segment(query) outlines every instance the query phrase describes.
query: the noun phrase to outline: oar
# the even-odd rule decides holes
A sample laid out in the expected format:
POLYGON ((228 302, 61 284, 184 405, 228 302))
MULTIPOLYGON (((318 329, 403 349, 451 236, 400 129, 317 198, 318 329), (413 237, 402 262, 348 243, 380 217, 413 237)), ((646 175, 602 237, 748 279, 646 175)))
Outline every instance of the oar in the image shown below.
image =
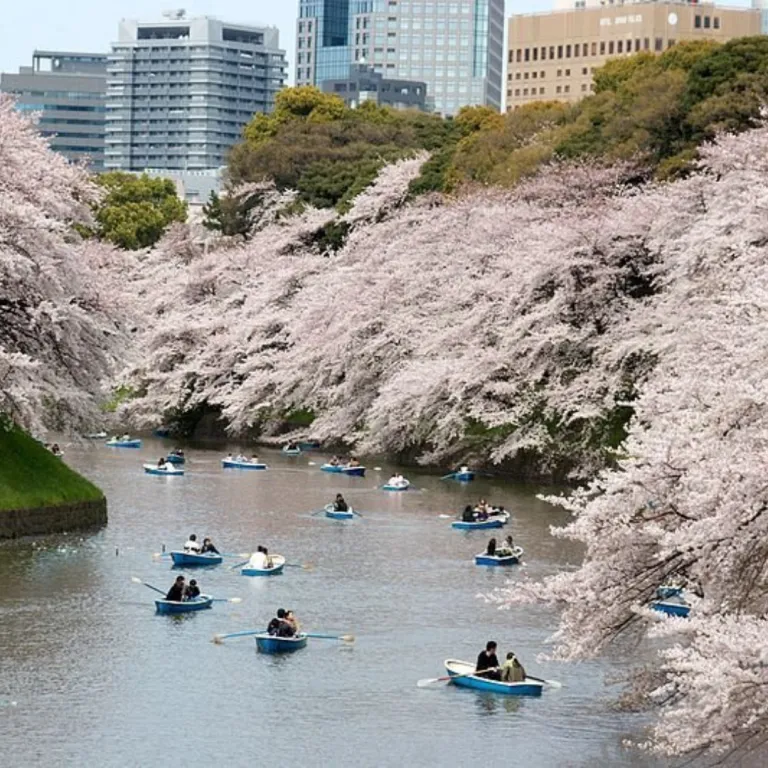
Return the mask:
POLYGON ((242 598, 238 597, 231 598, 211 598, 212 601, 217 602, 240 603, 242 602, 242 598))
POLYGON ((250 558, 250 553, 218 553, 223 557, 227 557, 250 558))
POLYGON ((361 513, 360 513, 354 509, 350 508, 349 512, 350 511, 355 515, 361 518, 362 518, 365 516, 361 513))
MULTIPOLYGON (((458 675, 449 675, 436 678, 422 679, 417 682, 417 687, 427 687, 433 684, 451 681, 457 678, 469 677, 478 674, 475 670, 471 672, 465 673, 458 675)), ((487 670, 483 670, 483 672, 492 671, 497 671, 499 668, 491 668, 487 670)))
POLYGON ((224 634, 215 634, 211 641, 217 644, 222 644, 225 639, 261 634, 267 632, 263 628, 258 630, 249 630, 224 634))
POLYGON ((152 555, 153 559, 159 559, 165 557, 170 557, 170 553, 168 552, 163 552, 161 553, 157 552, 152 555))
POLYGON ((457 473, 453 472, 440 478, 442 480, 448 479, 452 479, 455 475, 457 473))
POLYGON ((286 567, 294 567, 304 569, 310 571, 314 569, 314 564, 310 563, 287 563, 287 562, 283 565, 286 567))
POLYGON ((245 565, 249 562, 250 558, 250 556, 249 555, 249 559, 236 564, 232 566, 230 566, 230 570, 234 570, 239 568, 245 565))
POLYGON ((562 688, 562 683, 556 680, 543 679, 526 674, 526 679, 532 680, 546 684, 553 688, 562 688))
POLYGON ((160 589, 154 586, 143 581, 137 577, 134 576, 130 578, 132 582, 143 585, 165 596, 166 591, 160 589))
POLYGON ((352 643, 356 640, 354 635, 335 635, 319 633, 305 633, 307 637, 317 639, 324 639, 339 640, 348 643, 352 643))

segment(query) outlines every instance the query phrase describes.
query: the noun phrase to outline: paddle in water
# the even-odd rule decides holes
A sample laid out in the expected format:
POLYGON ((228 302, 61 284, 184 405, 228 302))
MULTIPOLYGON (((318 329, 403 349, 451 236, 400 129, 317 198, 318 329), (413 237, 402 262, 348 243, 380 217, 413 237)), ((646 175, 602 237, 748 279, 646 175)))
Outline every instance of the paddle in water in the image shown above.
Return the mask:
POLYGON ((224 634, 215 634, 211 641, 216 644, 222 644, 224 640, 234 638, 262 634, 266 632, 265 628, 256 630, 248 630, 224 634))
MULTIPOLYGON (((478 673, 474 670, 470 672, 458 675, 448 675, 435 678, 421 679, 417 682, 417 686, 421 688, 430 686, 438 683, 449 682, 456 678, 475 676, 478 673)), ((483 672, 492 671, 498 671, 498 668, 490 668, 483 672)))
POLYGON ((313 633, 309 632, 305 633, 307 637, 315 639, 324 639, 337 640, 348 643, 353 643, 355 640, 355 636, 350 634, 342 635, 336 635, 320 633, 313 633))
POLYGON ((131 577, 131 581, 138 584, 141 584, 155 591, 164 596, 166 595, 166 591, 160 589, 154 586, 143 581, 136 576, 131 577))

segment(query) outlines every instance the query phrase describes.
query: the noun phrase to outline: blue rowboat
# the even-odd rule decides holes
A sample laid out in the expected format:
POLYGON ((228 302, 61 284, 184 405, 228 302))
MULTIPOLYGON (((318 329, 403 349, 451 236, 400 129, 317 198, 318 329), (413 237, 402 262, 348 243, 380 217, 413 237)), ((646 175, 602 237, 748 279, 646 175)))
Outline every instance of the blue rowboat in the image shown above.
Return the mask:
POLYGON ((201 595, 197 598, 180 602, 161 599, 155 601, 157 613, 162 614, 177 614, 208 609, 212 608, 213 598, 206 595, 201 595))
POLYGON ((184 470, 176 467, 167 464, 165 468, 161 468, 156 465, 150 464, 144 464, 143 467, 145 473, 150 475, 171 476, 184 476, 184 470))
POLYGON ((362 466, 343 466, 342 469, 342 473, 349 476, 363 477, 365 474, 366 468, 362 466))
POLYGON ((465 472, 458 472, 454 473, 454 479, 460 482, 468 482, 473 481, 475 477, 475 473, 472 471, 465 472))
POLYGON ((499 549, 495 555, 489 555, 486 553, 482 553, 475 556, 475 564, 483 566, 503 566, 519 564, 522 555, 524 551, 522 547, 515 547, 510 554, 502 554, 510 550, 499 549))
POLYGON ((293 637, 282 637, 272 636, 265 633, 255 636, 256 645, 259 652, 268 654, 285 653, 289 653, 307 647, 307 634, 301 633, 293 637))
POLYGON ((690 605, 683 602, 671 602, 667 600, 659 600, 651 602, 651 607, 655 610, 671 616, 686 617, 690 614, 690 605))
POLYGON ((347 511, 339 511, 335 510, 333 504, 330 504, 325 506, 325 517, 336 520, 347 520, 355 518, 354 512, 350 509, 347 511))
POLYGON ((343 469, 341 465, 335 465, 328 463, 321 465, 320 469, 325 472, 334 473, 342 473, 342 469, 343 469))
POLYGON ((222 459, 222 466, 225 468, 231 468, 255 470, 265 470, 268 468, 266 464, 260 463, 256 463, 249 461, 239 461, 232 459, 222 459))
POLYGON ((450 659, 445 661, 445 668, 452 679, 451 682, 456 685, 483 691, 516 696, 540 696, 545 683, 529 678, 519 682, 504 682, 481 677, 471 674, 476 667, 473 663, 450 659))
POLYGON ((302 452, 301 448, 298 447, 294 448, 290 448, 285 445, 282 449, 282 454, 290 456, 299 456, 302 452))
POLYGON ((171 464, 177 464, 175 465, 185 464, 185 456, 177 454, 171 453, 166 456, 166 461, 171 464))
POLYGON ((271 568, 264 568, 262 569, 249 567, 247 566, 241 569, 241 575, 248 576, 274 576, 282 573, 285 565, 285 557, 281 555, 270 555, 273 564, 271 568))
POLYGON ((409 490, 410 486, 410 482, 406 480, 404 484, 391 484, 387 483, 382 486, 382 490, 396 492, 409 490))
POLYGON ((499 515, 494 515, 483 521, 467 522, 460 520, 451 522, 451 527, 458 530, 484 530, 496 528, 500 528, 508 522, 510 515, 506 512, 499 515))
POLYGON ((195 553, 179 551, 171 551, 170 555, 174 565, 179 566, 206 566, 217 565, 223 562, 223 558, 220 554, 210 553, 195 553))
POLYGON ((141 448, 142 442, 140 439, 124 440, 113 438, 106 442, 106 445, 110 447, 127 448, 141 448))

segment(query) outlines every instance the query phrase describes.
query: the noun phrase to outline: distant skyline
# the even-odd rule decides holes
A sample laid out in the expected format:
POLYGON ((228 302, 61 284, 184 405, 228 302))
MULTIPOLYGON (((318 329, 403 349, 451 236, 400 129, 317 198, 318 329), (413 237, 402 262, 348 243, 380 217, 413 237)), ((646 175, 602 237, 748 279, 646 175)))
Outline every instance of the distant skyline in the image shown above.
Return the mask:
MULTIPOLYGON (((169 0, 72 0, 66 2, 56 0, 9 0, 3 4, 0 26, 0 72, 16 72, 20 66, 30 66, 34 49, 107 52, 116 38, 118 22, 125 17, 144 21, 161 20, 163 11, 184 8, 189 16, 210 15, 233 23, 264 24, 278 27, 280 31, 280 46, 287 51, 289 81, 293 82, 295 67, 295 24, 299 0, 190 0, 174 3, 169 0)), ((555 0, 506 0, 506 14, 548 11, 553 7, 555 0)), ((751 0, 724 0, 717 4, 748 7, 751 0)))
MULTIPOLYGON (((189 16, 210 15, 230 22, 273 25, 280 29, 280 46, 287 51, 289 79, 292 83, 295 70, 295 25, 299 0, 179 0, 175 3, 169 0, 71 0, 64 2, 58 0, 9 0, 3 6, 0 27, 0 71, 13 72, 30 64, 34 49, 107 52, 116 39, 118 23, 123 17, 145 21, 161 20, 163 11, 183 7, 189 16)), ((507 0, 507 12, 543 11, 552 7, 553 0, 507 0)))

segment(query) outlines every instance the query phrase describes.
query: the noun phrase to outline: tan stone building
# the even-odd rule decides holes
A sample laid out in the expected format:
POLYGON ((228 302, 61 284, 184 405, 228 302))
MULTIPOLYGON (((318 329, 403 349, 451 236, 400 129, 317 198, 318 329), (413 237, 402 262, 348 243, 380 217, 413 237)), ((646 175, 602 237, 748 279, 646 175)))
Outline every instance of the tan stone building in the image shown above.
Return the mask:
POLYGON ((712 39, 723 42, 730 38, 761 34, 761 14, 759 9, 745 9, 679 2, 628 2, 620 4, 605 0, 600 6, 593 0, 576 0, 577 7, 540 14, 512 16, 508 23, 506 101, 507 111, 526 103, 539 100, 577 101, 592 92, 592 73, 610 58, 629 55, 641 51, 662 52, 675 43, 684 40, 712 39))

